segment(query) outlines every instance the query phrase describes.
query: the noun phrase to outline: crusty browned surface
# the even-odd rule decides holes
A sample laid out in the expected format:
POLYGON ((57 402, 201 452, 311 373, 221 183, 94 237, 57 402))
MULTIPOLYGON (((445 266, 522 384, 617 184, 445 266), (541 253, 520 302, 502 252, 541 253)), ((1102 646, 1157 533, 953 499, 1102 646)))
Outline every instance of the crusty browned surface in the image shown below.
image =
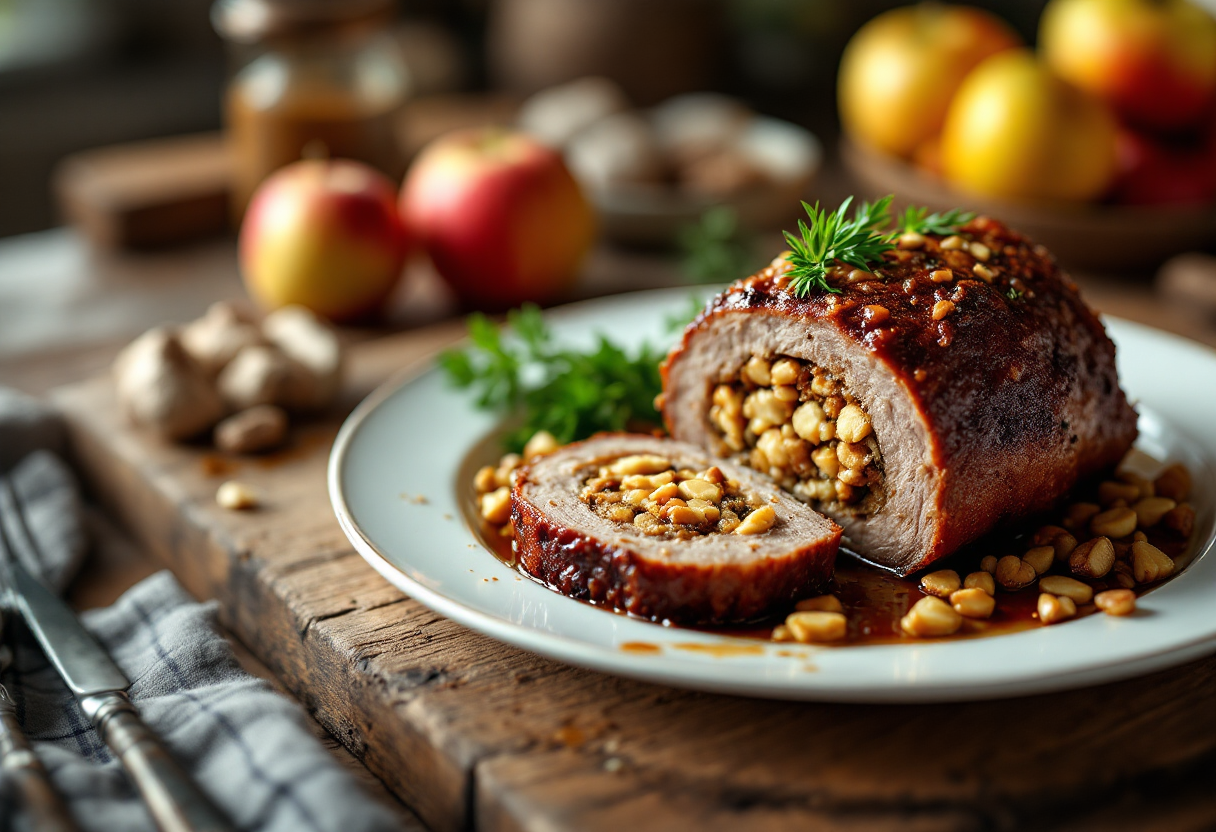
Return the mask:
MULTIPOLYGON (((652 620, 686 623, 718 623, 750 620, 788 607, 796 600, 814 594, 830 581, 842 530, 832 522, 814 518, 823 524, 822 535, 802 540, 781 531, 793 509, 804 515, 810 510, 790 498, 775 506, 779 523, 770 534, 747 536, 714 533, 712 542, 738 556, 725 559, 707 551, 703 558, 690 563, 687 556, 667 558, 655 551, 659 545, 625 525, 596 520, 589 508, 585 513, 597 527, 577 523, 578 512, 570 509, 581 505, 576 492, 568 495, 567 505, 554 507, 534 498, 538 469, 563 457, 590 463, 611 449, 614 458, 632 453, 655 453, 667 450, 680 467, 704 467, 711 458, 698 452, 696 461, 688 460, 678 443, 646 436, 607 433, 587 442, 575 443, 518 472, 512 494, 516 555, 523 570, 562 594, 652 620)), ((667 541, 670 550, 688 549, 690 541, 667 541)), ((726 476, 747 474, 729 469, 726 476)))
MULTIPOLYGON (((1100 322, 1047 252, 995 220, 979 217, 962 230, 991 248, 992 285, 971 273, 978 261, 967 251, 942 251, 932 235, 922 250, 888 252, 877 278, 849 285, 841 275, 831 281, 842 290, 838 295, 813 289, 807 298, 797 297, 788 289, 785 260, 729 287, 691 324, 663 366, 666 391, 691 344, 717 319, 736 314, 764 315, 830 328, 872 356, 881 372, 889 373, 904 393, 909 410, 905 416, 923 423, 931 443, 926 455, 936 483, 925 501, 936 523, 918 551, 898 566, 904 574, 927 565, 1000 524, 1049 508, 1082 478, 1116 464, 1136 438, 1136 416, 1118 385, 1113 347, 1100 322), (939 300, 953 301, 956 309, 942 320, 932 320, 932 309, 939 300), (954 280, 935 284, 929 276, 935 269, 952 269, 954 280)), ((677 416, 684 401, 667 394, 663 414, 676 439, 687 438, 677 416)))
MULTIPOLYGON (((107 383, 99 379, 59 392, 58 401, 69 415, 77 463, 93 487, 197 596, 218 598, 224 622, 341 741, 436 830, 613 830, 793 830, 1074 830, 1191 832, 1216 826, 1211 784, 1216 765, 1216 656, 1123 683, 1038 697, 954 705, 902 706, 777 702, 683 691, 572 668, 490 640, 439 616, 391 587, 353 551, 332 515, 325 487, 326 456, 340 413, 306 430, 302 443, 274 466, 252 463, 225 475, 204 470, 202 448, 165 446, 123 424, 107 383), (215 486, 234 474, 274 497, 262 512, 228 513, 214 506, 215 486)), ((360 345, 352 350, 350 404, 401 367, 460 334, 454 329, 360 345)), ((402 518, 415 522, 427 507, 406 502, 402 518)))

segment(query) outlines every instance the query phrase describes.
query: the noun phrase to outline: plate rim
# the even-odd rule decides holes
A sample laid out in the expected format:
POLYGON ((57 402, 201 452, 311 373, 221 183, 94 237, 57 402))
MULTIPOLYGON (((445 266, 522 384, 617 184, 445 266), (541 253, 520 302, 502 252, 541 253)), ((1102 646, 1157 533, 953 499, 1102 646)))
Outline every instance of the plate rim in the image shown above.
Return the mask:
MULTIPOLYGON (((327 464, 327 484, 331 504, 345 536, 364 559, 390 584, 440 615, 503 644, 545 656, 567 664, 662 685, 720 693, 792 701, 824 701, 890 703, 919 703, 987 700, 1093 686, 1143 675, 1216 653, 1216 633, 1185 640, 1163 652, 1147 646, 1132 656, 1093 664, 1069 674, 1065 683, 1052 683, 1060 677, 1051 669, 969 684, 961 691, 956 680, 877 689, 869 682, 853 687, 847 684, 782 688, 732 677, 684 673, 677 680, 663 670, 662 655, 633 655, 511 621, 452 599, 414 579, 392 563, 360 527, 349 506, 342 483, 342 469, 353 439, 374 410, 408 385, 437 370, 432 353, 402 367, 372 391, 351 411, 336 434, 327 464)), ((1103 316, 1103 320, 1131 327, 1216 359, 1216 350, 1176 334, 1114 316, 1103 316)), ((608 299, 688 292, 690 288, 649 290, 581 301, 546 310, 546 315, 566 316, 608 299)), ((1216 460, 1185 431, 1162 419, 1187 442, 1204 450, 1204 461, 1210 473, 1216 475, 1216 460)), ((1216 541, 1215 523, 1197 551, 1207 553, 1216 541)), ((819 650, 839 649, 799 645, 811 660, 819 650)), ((755 640, 720 636, 728 642, 754 644, 755 640)), ((847 649, 865 649, 869 645, 858 645, 847 649)))

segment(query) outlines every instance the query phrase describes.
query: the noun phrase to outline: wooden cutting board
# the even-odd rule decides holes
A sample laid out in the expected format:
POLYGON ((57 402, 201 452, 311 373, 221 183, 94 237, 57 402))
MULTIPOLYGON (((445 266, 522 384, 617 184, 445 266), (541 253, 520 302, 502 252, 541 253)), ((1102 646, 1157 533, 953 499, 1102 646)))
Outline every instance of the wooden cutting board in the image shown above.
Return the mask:
MULTIPOLYGON (((333 516, 326 494, 325 461, 343 413, 297 429, 291 449, 263 461, 217 459, 207 449, 168 446, 128 427, 117 411, 107 378, 59 389, 54 397, 69 419, 76 457, 93 491, 197 596, 219 598, 224 624, 270 667, 330 731, 436 830, 640 830, 700 829, 986 830, 990 829, 1195 830, 1216 828, 1216 657, 1128 682, 1053 695, 957 705, 901 706, 784 703, 683 691, 574 669, 490 640, 436 615, 387 584, 350 548, 333 516), (264 492, 266 507, 248 514, 225 511, 213 502, 217 484, 236 476, 264 492)), ((460 326, 449 325, 356 346, 343 412, 393 373, 415 364, 460 336, 460 326)))

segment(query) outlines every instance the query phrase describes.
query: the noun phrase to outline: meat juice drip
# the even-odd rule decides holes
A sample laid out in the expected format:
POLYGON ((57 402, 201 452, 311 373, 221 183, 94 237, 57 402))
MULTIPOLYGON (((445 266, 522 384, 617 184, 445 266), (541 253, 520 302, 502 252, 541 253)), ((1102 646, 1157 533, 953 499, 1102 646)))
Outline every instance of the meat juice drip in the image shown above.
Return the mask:
MULTIPOLYGON (((1023 589, 1012 592, 997 588, 995 610, 989 619, 963 619, 962 627, 954 635, 937 638, 911 638, 904 635, 899 621, 915 603, 928 594, 919 589, 919 576, 905 578, 870 564, 843 549, 837 558, 832 581, 823 594, 835 594, 843 605, 848 621, 848 637, 842 642, 815 645, 822 647, 843 647, 900 643, 910 645, 1008 634, 1040 626, 1037 613, 1038 579, 1023 589)), ((1041 518, 1039 522, 1014 530, 991 533, 941 561, 935 562, 926 572, 953 568, 963 580, 968 574, 979 571, 983 556, 1023 555, 1031 546, 1029 539, 1034 530, 1052 518, 1041 518)), ((532 577, 519 569, 510 537, 503 536, 480 516, 471 484, 462 496, 461 505, 469 528, 498 560, 532 581, 532 577)), ((773 630, 793 608, 769 619, 725 625, 670 625, 666 626, 726 636, 771 642, 773 630)), ((1148 541, 1175 560, 1175 571, 1166 580, 1133 588, 1137 597, 1167 583, 1183 571, 1194 555, 1188 541, 1171 536, 1159 527, 1147 530, 1148 541)), ((472 474, 490 455, 497 442, 479 444, 462 467, 457 482, 472 483, 472 474)), ((1074 621, 1098 612, 1093 602, 1078 607, 1074 621)), ((625 652, 651 652, 648 642, 630 642, 625 652)), ((1097 590, 1118 585, 1090 580, 1097 590)), ((626 615, 618 611, 602 607, 606 611, 626 615)))
MULTIPOLYGON (((927 639, 908 639, 901 634, 900 619, 923 595, 915 578, 902 578, 843 554, 837 560, 833 582, 825 591, 838 596, 847 611, 849 633, 846 645, 893 643, 920 643, 927 639)), ((996 609, 991 618, 984 621, 965 619, 962 630, 951 638, 997 635, 1029 628, 1037 624, 1036 604, 1039 591, 1031 587, 1014 593, 998 592, 996 609)), ((465 506, 466 519, 484 546, 501 562, 527 578, 532 578, 518 568, 510 537, 505 537, 478 516, 471 498, 465 506)), ((770 641, 774 627, 783 623, 784 613, 771 619, 728 625, 670 626, 733 637, 770 641)), ((1092 604, 1079 610, 1078 617, 1094 611, 1092 604)), ((953 568, 953 559, 941 568, 953 568)), ((973 557, 977 565, 980 554, 973 557)))
MULTIPOLYGON (((902 632, 899 621, 915 603, 927 594, 920 590, 918 578, 902 578, 842 552, 837 561, 832 583, 824 592, 838 596, 844 607, 848 621, 848 638, 835 647, 901 643, 910 644, 993 636, 1026 630, 1038 626, 1037 603, 1040 592, 1036 581, 1026 588, 1013 592, 997 589, 995 610, 989 619, 965 619, 957 634, 941 638, 907 638, 902 632)), ((979 569, 979 561, 986 554, 1019 554, 1025 551, 1025 534, 990 535, 935 566, 942 569, 954 569, 963 577, 979 569)), ((509 537, 505 537, 479 517, 470 499, 465 506, 466 518, 484 546, 501 562, 530 578, 518 568, 509 537)), ((670 626, 733 637, 770 641, 774 627, 784 622, 784 613, 771 619, 728 625, 670 626)), ((1186 542, 1160 534, 1150 535, 1148 540, 1178 562, 1176 573, 1164 582, 1135 587, 1137 597, 1171 580, 1185 567, 1186 542)), ((1074 620, 1096 613, 1096 607, 1092 603, 1079 606, 1074 620)), ((639 648, 632 652, 647 652, 639 648)))

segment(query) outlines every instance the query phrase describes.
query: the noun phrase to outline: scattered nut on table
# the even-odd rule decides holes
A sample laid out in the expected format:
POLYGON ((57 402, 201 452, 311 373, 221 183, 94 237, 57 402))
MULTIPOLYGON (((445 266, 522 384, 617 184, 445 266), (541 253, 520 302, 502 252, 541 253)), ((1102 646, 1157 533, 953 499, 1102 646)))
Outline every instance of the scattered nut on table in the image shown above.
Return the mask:
POLYGON ((260 500, 256 491, 249 485, 239 481, 231 480, 224 483, 219 487, 216 493, 216 502, 222 507, 232 510, 248 510, 256 508, 260 505, 260 500))
POLYGON ((118 355, 113 368, 117 395, 121 408, 132 422, 152 429, 167 439, 183 440, 192 438, 210 427, 225 414, 224 404, 204 371, 183 347, 176 333, 171 328, 158 327, 137 338, 118 355))

